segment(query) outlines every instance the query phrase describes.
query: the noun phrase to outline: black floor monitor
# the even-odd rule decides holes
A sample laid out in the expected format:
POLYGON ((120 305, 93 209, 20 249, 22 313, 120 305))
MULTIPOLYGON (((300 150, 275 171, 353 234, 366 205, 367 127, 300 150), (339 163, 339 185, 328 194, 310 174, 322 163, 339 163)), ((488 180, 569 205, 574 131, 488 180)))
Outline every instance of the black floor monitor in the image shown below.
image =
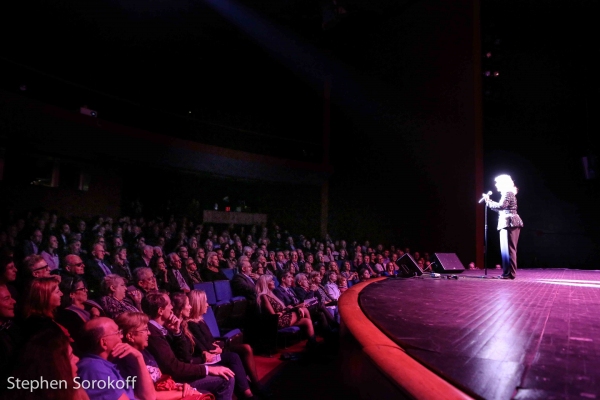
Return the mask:
POLYGON ((423 271, 415 261, 413 257, 409 254, 404 254, 401 258, 396 261, 396 263, 399 267, 399 276, 407 277, 418 276, 422 275, 423 271))

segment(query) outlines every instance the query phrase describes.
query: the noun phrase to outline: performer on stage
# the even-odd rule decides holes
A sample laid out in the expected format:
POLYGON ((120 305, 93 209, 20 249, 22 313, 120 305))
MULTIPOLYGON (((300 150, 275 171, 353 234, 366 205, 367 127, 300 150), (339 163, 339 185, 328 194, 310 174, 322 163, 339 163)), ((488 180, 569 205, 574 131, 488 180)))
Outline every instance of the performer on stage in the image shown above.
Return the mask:
POLYGON ((523 226, 523 222, 517 213, 517 200, 516 198, 517 190, 512 179, 509 175, 500 175, 495 178, 497 191, 501 193, 501 198, 499 202, 490 201, 489 194, 484 194, 483 197, 489 208, 499 213, 498 228, 500 239, 501 251, 503 274, 497 277, 501 279, 515 279, 517 267, 517 247, 520 231, 523 226))

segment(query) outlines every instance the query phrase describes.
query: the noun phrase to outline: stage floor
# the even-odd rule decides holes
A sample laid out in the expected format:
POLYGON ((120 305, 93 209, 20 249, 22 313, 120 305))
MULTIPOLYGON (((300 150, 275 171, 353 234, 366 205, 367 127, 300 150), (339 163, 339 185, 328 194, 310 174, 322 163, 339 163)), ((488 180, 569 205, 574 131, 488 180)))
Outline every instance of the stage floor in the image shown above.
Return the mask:
POLYGON ((490 279, 499 274, 500 270, 488 270, 488 278, 483 278, 484 272, 468 270, 456 275, 459 279, 433 278, 426 276, 403 279, 389 279, 369 285, 360 293, 360 306, 371 321, 410 355, 431 370, 473 396, 488 399, 533 399, 600 398, 600 271, 560 269, 519 269, 516 280, 490 279))

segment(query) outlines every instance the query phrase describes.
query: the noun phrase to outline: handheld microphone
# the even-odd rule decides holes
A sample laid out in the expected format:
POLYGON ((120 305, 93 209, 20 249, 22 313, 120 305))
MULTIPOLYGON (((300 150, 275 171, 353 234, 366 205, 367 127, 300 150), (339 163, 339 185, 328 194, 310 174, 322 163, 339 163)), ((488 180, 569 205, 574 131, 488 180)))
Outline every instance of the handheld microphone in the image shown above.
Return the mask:
MULTIPOLYGON (((484 201, 484 197, 482 197, 486 195, 484 194, 483 194, 481 199, 480 199, 478 203, 480 203, 484 201)), ((487 194, 488 196, 492 194, 492 191, 488 191, 487 194)))

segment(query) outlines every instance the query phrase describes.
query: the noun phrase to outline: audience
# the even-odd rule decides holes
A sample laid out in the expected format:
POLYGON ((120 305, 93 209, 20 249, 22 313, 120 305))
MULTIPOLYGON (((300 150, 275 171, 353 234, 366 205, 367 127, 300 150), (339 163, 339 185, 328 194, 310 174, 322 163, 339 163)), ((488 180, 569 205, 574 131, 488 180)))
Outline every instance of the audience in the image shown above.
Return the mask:
POLYGON ((169 296, 163 292, 157 292, 147 295, 143 304, 144 312, 150 319, 148 326, 150 336, 148 350, 156 360, 160 370, 169 375, 176 381, 185 382, 198 389, 208 391, 215 395, 217 400, 230 400, 234 389, 234 373, 227 367, 199 364, 194 364, 181 361, 177 358, 175 352, 185 344, 180 325, 182 321, 172 313, 172 306, 169 296))
POLYGON ((155 392, 153 383, 150 376, 147 372, 143 356, 139 351, 128 344, 122 342, 123 333, 112 319, 105 317, 99 317, 85 323, 83 336, 80 344, 83 354, 77 365, 78 369, 78 375, 82 381, 113 381, 114 385, 88 385, 85 389, 90 399, 155 399, 155 392), (123 378, 116 363, 125 362, 125 358, 129 358, 131 364, 135 366, 136 374, 132 377, 123 378))
MULTIPOLYGON (((234 268, 230 283, 233 295, 245 297, 248 303, 246 321, 257 322, 260 314, 276 315, 278 328, 298 325, 308 339, 307 348, 316 349, 315 328, 319 336, 326 338, 336 334, 338 326, 337 301, 349 286, 374 276, 397 276, 395 261, 410 249, 389 246, 352 243, 327 237, 322 241, 292 235, 275 225, 272 230, 229 226, 220 232, 185 218, 97 217, 87 223, 84 219, 67 220, 50 213, 31 213, 23 218, 11 218, 6 225, 0 225, 0 379, 9 376, 30 376, 50 368, 59 376, 77 376, 83 379, 115 379, 125 384, 135 378, 137 385, 118 389, 90 389, 86 392, 70 387, 37 398, 75 399, 98 398, 156 398, 160 400, 185 396, 194 399, 209 393, 219 399, 231 399, 234 392, 239 399, 264 394, 257 377, 253 348, 247 343, 238 340, 227 345, 215 339, 202 317, 210 307, 205 292, 194 290, 194 284, 228 279, 223 270, 234 268), (32 360, 32 350, 43 356, 27 365, 22 360, 32 360), (42 348, 44 339, 52 348, 42 348), (92 249, 89 256, 82 248, 92 249), (76 368, 77 356, 83 357, 76 368)), ((411 252, 426 271, 430 267, 428 253, 411 252)), ((29 398, 26 391, 19 398, 29 398)))

